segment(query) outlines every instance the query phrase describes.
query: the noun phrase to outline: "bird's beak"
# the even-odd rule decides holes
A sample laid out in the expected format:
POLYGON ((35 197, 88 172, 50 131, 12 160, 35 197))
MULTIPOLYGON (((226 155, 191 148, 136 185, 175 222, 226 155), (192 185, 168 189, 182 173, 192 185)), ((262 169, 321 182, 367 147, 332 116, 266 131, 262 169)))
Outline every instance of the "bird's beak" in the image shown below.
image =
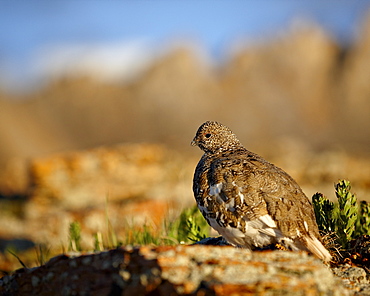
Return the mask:
POLYGON ((195 138, 191 141, 191 146, 197 146, 197 142, 195 138))

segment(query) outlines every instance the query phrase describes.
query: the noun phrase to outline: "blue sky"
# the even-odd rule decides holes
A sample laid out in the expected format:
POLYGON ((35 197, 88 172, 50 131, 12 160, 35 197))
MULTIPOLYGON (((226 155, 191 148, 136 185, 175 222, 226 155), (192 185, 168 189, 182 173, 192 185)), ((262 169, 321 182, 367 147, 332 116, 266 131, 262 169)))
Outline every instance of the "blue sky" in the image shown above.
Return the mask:
POLYGON ((193 39, 206 49, 213 57, 219 57, 235 40, 242 39, 253 40, 275 35, 274 33, 289 26, 294 19, 301 18, 317 22, 332 34, 339 42, 347 42, 355 36, 356 29, 370 7, 370 1, 271 1, 234 1, 203 0, 193 1, 132 1, 119 1, 47 0, 43 1, 30 0, 26 1, 0 1, 0 70, 2 75, 16 75, 27 72, 24 68, 31 64, 35 55, 46 46, 62 44, 105 44, 124 41, 145 40, 153 44, 159 45, 173 38, 182 38, 193 39))

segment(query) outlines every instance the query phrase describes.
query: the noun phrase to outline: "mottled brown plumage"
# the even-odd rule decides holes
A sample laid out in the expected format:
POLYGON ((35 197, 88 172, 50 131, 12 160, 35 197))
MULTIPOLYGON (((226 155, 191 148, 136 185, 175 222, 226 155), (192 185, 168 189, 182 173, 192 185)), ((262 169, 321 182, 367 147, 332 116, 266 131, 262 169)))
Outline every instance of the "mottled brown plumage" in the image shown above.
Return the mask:
POLYGON ((332 258, 319 240, 319 233, 312 205, 297 183, 283 170, 268 162, 258 155, 245 149, 233 132, 227 127, 217 122, 207 121, 199 127, 191 145, 198 146, 205 152, 198 164, 195 171, 193 183, 193 192, 199 208, 209 224, 216 230, 230 243, 236 246, 249 248, 265 246, 272 243, 278 243, 293 250, 308 250, 324 261, 328 261, 332 258))

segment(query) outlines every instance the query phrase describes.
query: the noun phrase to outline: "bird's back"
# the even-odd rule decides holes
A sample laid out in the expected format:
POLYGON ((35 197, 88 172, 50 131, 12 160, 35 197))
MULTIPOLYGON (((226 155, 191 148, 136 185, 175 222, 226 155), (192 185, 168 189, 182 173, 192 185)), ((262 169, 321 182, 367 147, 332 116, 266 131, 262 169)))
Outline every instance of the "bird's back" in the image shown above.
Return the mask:
POLYGON ((252 220, 261 215, 268 213, 276 222, 280 230, 285 234, 291 236, 296 236, 296 228, 305 233, 306 228, 314 235, 318 236, 318 230, 313 210, 311 205, 308 199, 294 179, 281 169, 270 163, 258 155, 242 148, 241 150, 230 152, 217 156, 208 156, 205 154, 199 162, 195 172, 193 185, 194 193, 198 202, 202 204, 202 200, 209 198, 209 193, 205 188, 209 188, 218 184, 223 184, 224 191, 228 198, 236 198, 235 202, 247 219, 252 220), (240 198, 238 199, 238 192, 244 195, 244 203, 240 205, 240 198), (307 228, 304 224, 304 220, 307 224, 307 228), (200 191, 200 187, 204 188, 200 191))

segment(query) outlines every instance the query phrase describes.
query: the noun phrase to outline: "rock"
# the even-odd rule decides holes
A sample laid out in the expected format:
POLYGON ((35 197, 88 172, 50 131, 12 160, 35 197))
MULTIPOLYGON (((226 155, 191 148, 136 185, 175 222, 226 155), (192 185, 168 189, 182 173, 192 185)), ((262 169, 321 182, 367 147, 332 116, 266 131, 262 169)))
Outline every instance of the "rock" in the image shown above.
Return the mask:
POLYGON ((207 246, 179 246, 170 247, 143 247, 137 248, 127 247, 94 254, 88 254, 76 257, 64 255, 53 258, 43 266, 31 269, 23 269, 0 279, 0 295, 6 295, 118 295, 258 295, 353 295, 340 282, 322 262, 305 253, 299 253, 279 251, 251 252, 247 250, 228 246, 223 247, 207 246))
POLYGON ((351 282, 354 282, 362 284, 368 284, 368 281, 366 273, 364 269, 362 268, 348 265, 344 265, 336 268, 333 268, 334 273, 342 278, 347 279, 351 282))
POLYGON ((110 227, 120 242, 124 240, 128 227, 141 226, 145 225, 158 229, 166 218, 170 219, 183 208, 194 204, 190 185, 194 167, 192 163, 181 157, 175 152, 160 145, 150 144, 124 144, 114 146, 62 153, 36 158, 29 162, 30 181, 32 185, 28 190, 28 197, 20 206, 19 215, 15 217, 11 212, 7 213, 3 200, 0 206, 0 237, 8 240, 14 238, 21 238, 44 244, 54 249, 68 246, 69 228, 70 223, 76 221, 81 224, 82 232, 82 246, 88 250, 94 247, 93 235, 99 232, 105 235, 110 227))
POLYGON ((355 289, 358 294, 356 295, 370 295, 370 288, 369 281, 367 277, 366 271, 362 268, 354 266, 351 266, 347 264, 348 265, 343 265, 332 269, 334 274, 339 277, 343 279, 343 283, 348 287, 355 289))
POLYGON ((156 188, 164 179, 166 172, 162 168, 165 162, 164 156, 167 152, 164 147, 156 145, 121 145, 107 148, 102 147, 89 150, 72 152, 35 159, 31 162, 30 168, 33 187, 32 196, 44 200, 39 203, 61 203, 67 208, 82 208, 90 205, 92 201, 97 204, 104 204, 107 199, 111 201, 128 199, 137 196, 148 196, 152 198, 156 193, 156 188))

